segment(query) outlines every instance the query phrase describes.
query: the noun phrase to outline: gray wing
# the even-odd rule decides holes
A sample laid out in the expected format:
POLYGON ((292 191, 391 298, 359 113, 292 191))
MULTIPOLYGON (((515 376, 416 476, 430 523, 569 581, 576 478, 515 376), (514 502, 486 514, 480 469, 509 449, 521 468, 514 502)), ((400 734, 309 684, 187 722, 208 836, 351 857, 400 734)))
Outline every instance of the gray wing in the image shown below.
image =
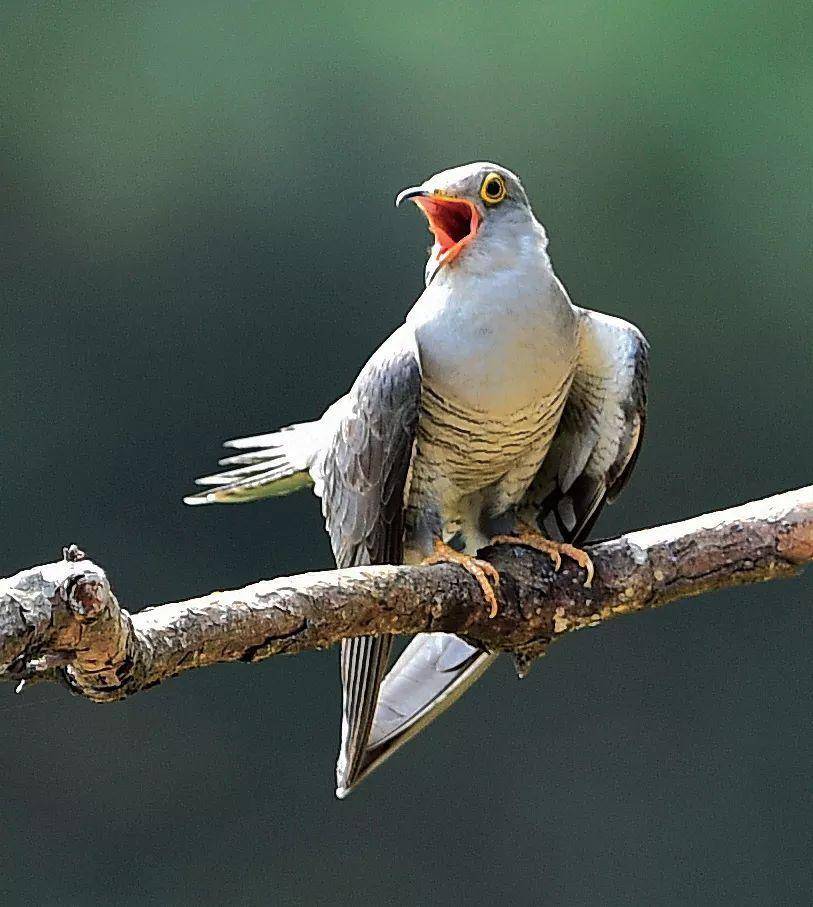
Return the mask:
MULTIPOLYGON (((404 326, 387 340, 363 369, 337 415, 335 432, 315 467, 315 481, 338 568, 376 564, 398 564, 402 562, 405 500, 408 494, 409 476, 420 405, 421 375, 413 334, 404 326)), ((344 639, 342 646, 343 719, 342 740, 337 767, 337 795, 343 797, 356 780, 363 762, 379 688, 391 649, 391 636, 344 639)))
POLYGON ((586 537, 606 502, 612 502, 624 487, 635 465, 644 432, 648 370, 648 343, 637 328, 621 319, 581 309, 579 360, 561 420, 549 452, 520 506, 520 516, 539 527, 551 538, 577 543, 586 537))

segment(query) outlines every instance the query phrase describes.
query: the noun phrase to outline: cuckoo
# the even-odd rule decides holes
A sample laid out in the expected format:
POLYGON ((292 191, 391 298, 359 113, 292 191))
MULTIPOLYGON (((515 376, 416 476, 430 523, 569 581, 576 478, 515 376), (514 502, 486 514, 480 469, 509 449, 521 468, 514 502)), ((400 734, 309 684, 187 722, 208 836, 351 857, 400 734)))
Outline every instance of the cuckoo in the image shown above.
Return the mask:
MULTIPOLYGON (((402 323, 371 357, 349 391, 316 420, 225 443, 242 452, 219 461, 228 470, 196 480, 205 490, 186 498, 187 503, 240 503, 281 495, 310 486, 319 498, 337 566, 457 562, 477 578, 490 614, 496 614, 498 572, 475 554, 491 541, 508 540, 547 551, 557 569, 564 554, 584 568, 583 583, 590 584, 593 566, 580 545, 605 504, 619 495, 634 466, 644 431, 649 346, 640 331, 627 321, 575 306, 550 264, 546 231, 535 217, 519 178, 498 164, 478 162, 447 170, 397 195, 396 204, 411 199, 424 214, 434 238, 425 272, 425 289, 402 323)), ((337 796, 344 797, 372 770, 455 701, 491 664, 496 656, 451 634, 429 633, 415 637, 387 673, 392 636, 367 636, 343 640, 340 662, 343 691, 342 734, 337 769, 337 796)))

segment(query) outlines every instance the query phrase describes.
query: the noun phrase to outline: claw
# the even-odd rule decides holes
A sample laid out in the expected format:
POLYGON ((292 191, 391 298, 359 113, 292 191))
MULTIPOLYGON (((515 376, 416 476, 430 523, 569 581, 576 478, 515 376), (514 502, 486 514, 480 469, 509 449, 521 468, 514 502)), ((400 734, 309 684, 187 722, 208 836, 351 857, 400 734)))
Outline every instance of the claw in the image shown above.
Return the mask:
POLYGON ((451 563, 460 565, 472 575, 478 581, 489 608, 489 618, 495 618, 498 612, 498 603, 494 589, 499 586, 499 573, 493 565, 481 559, 460 553, 440 540, 435 540, 435 552, 421 562, 425 565, 430 565, 440 563, 451 563))
POLYGON ((552 560, 554 573, 561 568, 562 555, 568 556, 586 571, 586 578, 583 585, 587 588, 591 587, 594 574, 594 566, 590 557, 585 551, 567 543, 553 541, 530 529, 523 529, 515 535, 498 535, 491 539, 492 544, 502 543, 522 545, 533 548, 547 554, 552 560))
POLYGON ((565 554, 572 558, 580 567, 586 571, 586 578, 583 585, 587 588, 591 587, 595 569, 592 561, 587 552, 568 543, 563 543, 560 550, 565 554))

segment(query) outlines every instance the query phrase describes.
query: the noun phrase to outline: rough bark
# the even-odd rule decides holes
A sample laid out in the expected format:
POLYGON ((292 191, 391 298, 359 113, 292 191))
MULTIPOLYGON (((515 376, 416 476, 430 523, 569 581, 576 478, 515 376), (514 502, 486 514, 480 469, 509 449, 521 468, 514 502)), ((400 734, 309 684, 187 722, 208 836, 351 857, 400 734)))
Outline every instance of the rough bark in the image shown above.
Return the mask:
POLYGON ((433 630, 454 631, 490 649, 513 652, 521 672, 554 641, 573 631, 614 617, 725 587, 792 576, 813 557, 813 486, 670 525, 639 531, 588 547, 596 569, 591 589, 583 586, 584 572, 567 560, 556 574, 547 555, 521 546, 499 545, 481 553, 500 570, 499 614, 490 620, 477 582, 458 566, 352 568, 262 581, 237 591, 217 592, 188 601, 157 606, 131 614, 119 606, 104 572, 74 546, 63 551, 63 560, 23 571, 0 582, 0 677, 14 680, 41 679, 62 680, 78 693, 96 701, 113 701, 150 687, 186 670, 226 661, 256 661, 274 655, 328 647, 344 637, 380 633, 412 634, 433 630))

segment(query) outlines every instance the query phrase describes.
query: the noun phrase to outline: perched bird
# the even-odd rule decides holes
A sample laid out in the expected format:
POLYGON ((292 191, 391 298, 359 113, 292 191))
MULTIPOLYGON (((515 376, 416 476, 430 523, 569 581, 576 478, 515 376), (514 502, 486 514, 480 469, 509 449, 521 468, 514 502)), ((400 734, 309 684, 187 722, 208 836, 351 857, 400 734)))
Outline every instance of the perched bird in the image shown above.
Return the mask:
MULTIPOLYGON (((492 539, 531 545, 549 553, 558 569, 563 554, 575 559, 591 580, 593 567, 586 553, 574 546, 586 536, 603 505, 620 493, 635 463, 644 430, 648 344, 638 329, 625 321, 574 306, 550 264, 545 230, 535 217, 518 177, 494 163, 473 163, 436 174, 421 185, 399 193, 395 204, 411 199, 425 214, 434 239, 425 273, 426 288, 402 323, 371 357, 348 392, 315 421, 297 424, 276 432, 227 442, 225 446, 248 451, 219 461, 230 470, 196 480, 209 489, 185 499, 189 504, 246 502, 283 494, 311 485, 320 499, 337 566, 458 562, 478 579, 491 615, 496 614, 497 570, 474 555, 492 539)), ((368 773, 453 703, 496 657, 450 634, 432 633, 415 637, 387 675, 392 636, 345 639, 342 645, 343 723, 337 770, 337 796, 344 797, 368 773)))

